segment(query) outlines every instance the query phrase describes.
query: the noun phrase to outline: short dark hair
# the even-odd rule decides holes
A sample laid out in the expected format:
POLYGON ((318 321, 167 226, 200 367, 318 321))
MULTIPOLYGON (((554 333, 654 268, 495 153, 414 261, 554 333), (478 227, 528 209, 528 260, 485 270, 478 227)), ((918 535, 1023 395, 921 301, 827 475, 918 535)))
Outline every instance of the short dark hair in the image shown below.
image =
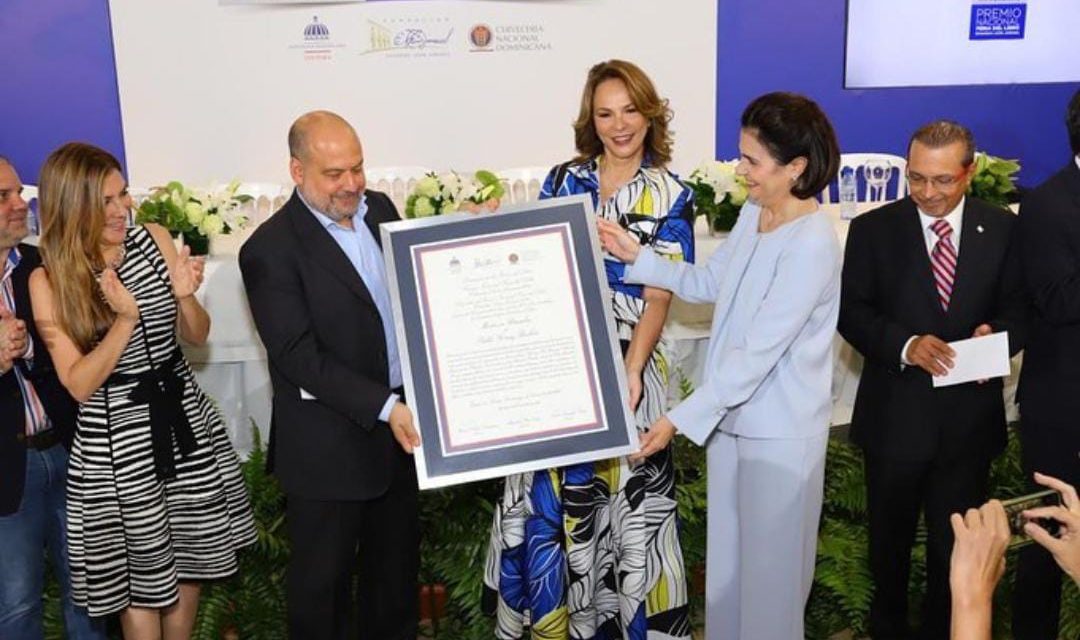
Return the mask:
POLYGON ((741 118, 741 127, 756 137, 758 141, 766 147, 774 160, 785 165, 800 157, 806 158, 807 166, 791 188, 792 195, 802 199, 813 197, 825 189, 836 176, 839 166, 840 152, 835 132, 827 116, 815 102, 802 95, 786 92, 774 92, 757 97, 745 109, 741 118))
POLYGON ((1066 122, 1071 148, 1074 155, 1080 155, 1080 89, 1078 89, 1071 99, 1067 111, 1066 118, 1066 122))
POLYGON ((975 148, 975 142, 972 132, 966 127, 951 120, 936 120, 922 126, 913 133, 909 141, 908 150, 909 156, 912 144, 917 141, 932 149, 938 149, 959 142, 964 144, 965 150, 962 161, 963 167, 968 167, 974 162, 975 148))

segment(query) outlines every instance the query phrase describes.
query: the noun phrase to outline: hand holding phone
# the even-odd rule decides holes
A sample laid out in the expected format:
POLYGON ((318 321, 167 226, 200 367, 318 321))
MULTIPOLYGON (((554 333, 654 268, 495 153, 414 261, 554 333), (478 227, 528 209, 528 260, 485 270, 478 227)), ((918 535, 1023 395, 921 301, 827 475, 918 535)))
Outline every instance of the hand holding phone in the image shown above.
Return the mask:
POLYGON ((1072 579, 1080 584, 1080 500, 1074 487, 1058 479, 1036 473, 1035 481, 1050 488, 1060 496, 1060 504, 1027 509, 1023 514, 1027 521, 1024 527, 1025 533, 1033 540, 1051 552, 1056 562, 1072 579), (1053 522, 1050 528, 1045 525, 1053 522))
POLYGON ((1028 522, 1033 522, 1040 527, 1051 537, 1058 537, 1060 526, 1057 520, 1044 514, 1040 510, 1061 507, 1061 494, 1054 490, 1046 490, 1002 501, 1009 526, 1010 536, 1009 549, 1025 546, 1034 542, 1026 529, 1028 522))

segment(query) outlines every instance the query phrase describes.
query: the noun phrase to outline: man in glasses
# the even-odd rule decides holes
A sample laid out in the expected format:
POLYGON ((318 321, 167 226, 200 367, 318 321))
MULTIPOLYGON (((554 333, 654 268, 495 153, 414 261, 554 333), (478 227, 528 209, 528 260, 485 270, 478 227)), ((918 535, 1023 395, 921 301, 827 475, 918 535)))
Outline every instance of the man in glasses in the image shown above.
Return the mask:
MULTIPOLYGON (((1020 431, 1024 470, 1034 491, 1033 471, 1054 476, 1074 486, 1080 485, 1080 422, 1080 294, 1080 89, 1073 96, 1067 109, 1066 124, 1072 156, 1063 169, 1028 194, 1023 200, 1018 221, 1018 233, 1028 289, 1032 299, 1031 336, 1026 349, 1018 394, 1022 418, 1020 431)), ((1034 544, 1020 553, 1014 590, 1013 629, 1016 640, 1057 639, 1061 596, 1061 574, 1049 552, 1034 544)))
POLYGON ((1009 212, 965 195, 974 170, 974 140, 967 128, 949 121, 935 121, 916 130, 909 143, 906 169, 911 195, 854 219, 850 227, 843 270, 839 331, 866 359, 855 403, 850 436, 864 450, 869 516, 870 561, 875 587, 870 616, 870 633, 876 639, 909 637, 907 599, 911 554, 920 512, 924 513, 927 530, 927 589, 923 608, 921 637, 946 639, 949 635, 950 601, 948 574, 953 538, 948 516, 985 503, 990 462, 1006 446, 1005 415, 1001 379, 934 388, 932 380, 952 367, 954 353, 948 342, 1007 330, 1012 354, 1022 346, 1026 304, 1018 255, 1012 239, 1016 218, 1009 212))

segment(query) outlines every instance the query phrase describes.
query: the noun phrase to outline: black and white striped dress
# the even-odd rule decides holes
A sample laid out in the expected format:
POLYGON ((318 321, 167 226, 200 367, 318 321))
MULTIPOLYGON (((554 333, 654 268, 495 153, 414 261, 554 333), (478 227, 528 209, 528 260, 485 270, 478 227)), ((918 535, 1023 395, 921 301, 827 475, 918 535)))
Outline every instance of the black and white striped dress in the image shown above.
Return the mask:
POLYGON ((231 575, 237 570, 237 550, 255 541, 256 532, 237 457, 226 434, 219 413, 197 385, 187 361, 179 355, 176 334, 177 308, 165 262, 148 230, 137 226, 125 238, 126 257, 116 272, 139 304, 141 319, 108 381, 80 407, 74 444, 70 455, 67 495, 69 557, 73 600, 95 616, 111 614, 130 606, 156 608, 167 607, 178 600, 178 581, 215 579, 231 575), (162 379, 172 381, 174 393, 160 394, 151 403, 131 392, 149 379, 151 389, 161 388, 162 379), (161 408, 171 395, 173 408, 187 418, 184 430, 169 426, 177 420, 162 420, 161 408), (152 445, 156 438, 160 448, 170 461, 163 466, 152 445))

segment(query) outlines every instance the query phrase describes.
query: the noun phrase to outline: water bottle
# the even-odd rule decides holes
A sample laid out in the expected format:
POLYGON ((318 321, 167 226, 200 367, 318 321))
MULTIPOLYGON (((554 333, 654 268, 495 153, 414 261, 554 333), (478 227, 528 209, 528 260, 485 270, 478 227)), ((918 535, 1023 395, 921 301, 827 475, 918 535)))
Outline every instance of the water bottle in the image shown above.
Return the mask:
POLYGON ((847 220, 853 219, 858 213, 856 205, 857 197, 857 187, 855 174, 855 170, 849 167, 844 167, 841 171, 838 188, 839 190, 840 218, 847 220))

